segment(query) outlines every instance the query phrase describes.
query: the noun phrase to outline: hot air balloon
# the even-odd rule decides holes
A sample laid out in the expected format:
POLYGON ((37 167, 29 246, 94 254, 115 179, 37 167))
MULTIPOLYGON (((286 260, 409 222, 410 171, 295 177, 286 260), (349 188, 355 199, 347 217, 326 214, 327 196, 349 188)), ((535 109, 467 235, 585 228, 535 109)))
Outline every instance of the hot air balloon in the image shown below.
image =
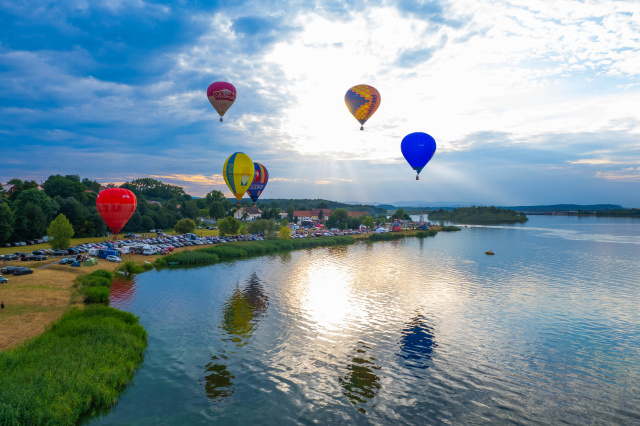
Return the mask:
POLYGON ((99 213, 110 230, 116 235, 125 225, 134 213, 137 206, 137 200, 134 194, 129 190, 122 188, 110 188, 102 191, 98 194, 96 205, 99 213))
MULTIPOLYGON (((374 87, 364 84, 354 86, 347 91, 345 95, 345 102, 350 112, 362 125, 373 115, 380 105, 381 99, 380 94, 374 87)), ((359 129, 363 131, 363 126, 359 129)))
POLYGON ((223 169, 223 175, 227 185, 239 202, 253 181, 254 175, 254 164, 248 155, 241 152, 236 152, 229 157, 225 162, 223 169))
POLYGON ((416 171, 416 180, 419 180, 419 174, 421 171, 432 158, 436 150, 436 143, 433 137, 425 133, 419 132, 415 132, 404 137, 401 143, 401 150, 403 155, 412 168, 416 171))
POLYGON ((254 179, 247 192, 254 203, 256 203, 268 181, 268 171, 262 164, 258 163, 254 163, 254 179))
POLYGON ((232 84, 225 82, 214 82, 207 88, 207 96, 211 104, 216 110, 220 116, 220 121, 223 122, 223 116, 235 101, 237 93, 235 88, 232 84))

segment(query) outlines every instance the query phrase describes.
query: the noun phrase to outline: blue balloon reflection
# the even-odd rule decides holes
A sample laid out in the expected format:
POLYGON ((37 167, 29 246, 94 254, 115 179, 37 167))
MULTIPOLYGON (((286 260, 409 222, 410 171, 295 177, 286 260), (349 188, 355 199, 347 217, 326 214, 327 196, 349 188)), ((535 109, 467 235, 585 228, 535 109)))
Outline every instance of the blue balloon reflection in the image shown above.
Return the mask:
POLYGON ((434 349, 437 345, 434 339, 434 333, 432 328, 428 325, 425 317, 418 313, 403 330, 400 342, 400 352, 398 355, 405 360, 404 365, 409 368, 416 369, 428 369, 431 365, 431 355, 434 349))

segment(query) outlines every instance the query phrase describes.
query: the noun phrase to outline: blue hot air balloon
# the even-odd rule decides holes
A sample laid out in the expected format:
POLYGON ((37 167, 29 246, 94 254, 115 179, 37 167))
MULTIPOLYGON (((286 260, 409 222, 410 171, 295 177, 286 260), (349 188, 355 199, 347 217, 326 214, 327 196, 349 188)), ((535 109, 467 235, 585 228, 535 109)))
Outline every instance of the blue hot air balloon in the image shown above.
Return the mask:
POLYGON ((436 149, 436 143, 433 137, 425 133, 419 132, 415 132, 404 137, 401 143, 401 150, 403 155, 411 167, 417 172, 416 177, 417 181, 419 178, 419 174, 421 171, 431 159, 435 153, 436 149))

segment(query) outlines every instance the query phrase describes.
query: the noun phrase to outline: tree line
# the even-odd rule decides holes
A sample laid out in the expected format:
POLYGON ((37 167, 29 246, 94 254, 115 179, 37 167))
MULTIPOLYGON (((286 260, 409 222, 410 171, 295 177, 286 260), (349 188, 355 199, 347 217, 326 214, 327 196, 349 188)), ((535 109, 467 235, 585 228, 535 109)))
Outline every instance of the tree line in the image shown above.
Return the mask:
POLYGON ((528 219, 524 213, 519 213, 513 210, 492 206, 474 206, 470 207, 457 208, 450 211, 441 209, 437 211, 431 211, 427 214, 430 220, 446 220, 460 223, 489 222, 526 222, 528 219))
MULTIPOLYGON (((56 175, 49 176, 41 185, 32 180, 11 179, 8 183, 12 188, 10 194, 0 187, 0 243, 32 240, 45 236, 52 221, 62 213, 73 228, 74 237, 106 236, 109 231, 97 210, 96 203, 98 194, 103 187, 97 181, 75 175, 56 175)), ((217 220, 232 216, 238 208, 234 199, 226 199, 221 191, 212 190, 202 198, 194 198, 187 194, 182 187, 165 183, 151 178, 140 178, 119 186, 133 192, 137 198, 137 209, 124 227, 122 232, 148 232, 152 229, 173 229, 179 220, 186 219, 211 218, 217 220)), ((294 210, 333 209, 332 215, 328 218, 327 225, 332 228, 355 229, 362 223, 373 227, 375 216, 385 217, 386 210, 373 206, 352 205, 321 199, 281 199, 260 201, 256 206, 262 210, 261 219, 279 222, 281 212, 286 210, 288 222, 297 222, 294 210), (348 216, 347 209, 370 212, 367 217, 353 218, 348 216)), ((241 200, 240 207, 247 207, 253 205, 249 199, 241 200)), ((270 221, 267 228, 274 229, 270 221)), ((116 186, 108 183, 107 188, 116 186)))

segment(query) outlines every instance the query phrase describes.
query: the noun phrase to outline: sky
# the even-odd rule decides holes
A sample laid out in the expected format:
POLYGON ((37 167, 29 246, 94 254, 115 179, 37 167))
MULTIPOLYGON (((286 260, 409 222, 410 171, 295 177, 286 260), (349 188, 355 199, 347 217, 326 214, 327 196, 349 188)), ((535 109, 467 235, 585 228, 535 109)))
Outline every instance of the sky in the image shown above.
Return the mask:
POLYGON ((222 178, 223 163, 233 152, 243 152, 269 170, 269 180, 261 198, 318 198, 349 202, 392 203, 402 201, 457 202, 487 205, 582 204, 610 203, 640 208, 640 8, 637 0, 555 1, 520 0, 382 1, 224 1, 64 0, 0 0, 0 183, 13 178, 41 181, 53 174, 75 174, 104 183, 119 183, 147 176, 184 187, 188 194, 201 197, 215 188, 232 197, 222 178), (426 132, 435 138, 438 149, 418 180, 399 149, 403 136, 413 132, 426 132), (381 94, 381 105, 362 130, 343 102, 346 91, 356 84, 372 84, 381 94), (228 81, 236 87, 238 97, 221 122, 206 97, 206 88, 214 81, 228 81))

